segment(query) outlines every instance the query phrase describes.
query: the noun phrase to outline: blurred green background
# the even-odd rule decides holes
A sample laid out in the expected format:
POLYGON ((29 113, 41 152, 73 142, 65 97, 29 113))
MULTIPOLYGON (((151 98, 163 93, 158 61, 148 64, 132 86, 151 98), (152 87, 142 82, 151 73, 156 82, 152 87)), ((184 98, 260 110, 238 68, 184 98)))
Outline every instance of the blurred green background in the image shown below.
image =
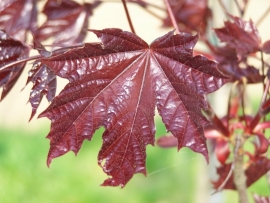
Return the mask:
MULTIPOLYGON (((97 163, 97 155, 101 145, 101 137, 102 129, 97 132, 91 142, 85 141, 77 157, 71 152, 54 160, 49 169, 46 165, 46 159, 49 146, 49 140, 45 138, 49 129, 47 128, 42 128, 30 133, 25 131, 10 129, 6 129, 2 127, 0 139, 0 203, 13 202, 26 202, 30 203, 55 202, 77 203, 86 202, 119 202, 134 203, 153 202, 157 203, 186 202, 194 202, 197 188, 196 184, 198 176, 199 162, 206 166, 206 163, 202 155, 193 153, 190 149, 183 149, 179 152, 175 149, 162 149, 158 147, 147 146, 147 165, 148 177, 137 173, 123 189, 119 187, 112 188, 99 186, 107 178, 97 163)), ((165 134, 166 132, 163 125, 158 124, 157 131, 159 135, 165 134)))
MULTIPOLYGON (((70 203, 98 202, 99 203, 117 203, 121 202, 130 203, 190 203, 197 202, 204 203, 216 202, 214 203, 228 202, 232 203, 237 202, 237 194, 233 191, 229 191, 221 192, 211 196, 210 183, 206 162, 201 154, 197 154, 186 148, 181 149, 179 153, 175 148, 171 149, 162 149, 158 147, 147 146, 147 166, 148 176, 145 177, 141 174, 136 174, 126 186, 122 189, 119 187, 103 187, 99 185, 107 178, 97 163, 97 155, 101 145, 101 138, 102 130, 97 131, 91 142, 85 141, 77 157, 71 152, 54 160, 49 169, 46 165, 46 158, 49 147, 49 140, 45 138, 49 128, 44 128, 38 129, 29 133, 25 130, 18 130, 3 128, 2 126, 0 140, 0 203, 25 203, 48 203, 57 203, 61 202, 70 203)), ((265 195, 269 195, 269 189, 266 187, 267 183, 265 176, 251 187, 248 191, 265 195)), ((158 121, 157 128, 157 136, 162 135, 166 133, 164 126, 158 121)))

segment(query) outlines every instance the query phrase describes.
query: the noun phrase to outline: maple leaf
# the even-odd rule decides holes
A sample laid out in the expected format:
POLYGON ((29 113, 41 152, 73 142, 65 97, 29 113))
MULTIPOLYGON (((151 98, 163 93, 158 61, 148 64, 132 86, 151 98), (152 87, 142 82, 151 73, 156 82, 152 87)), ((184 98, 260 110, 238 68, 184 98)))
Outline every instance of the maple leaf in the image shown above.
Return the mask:
MULTIPOLYGON (((221 164, 225 164, 226 161, 230 153, 228 142, 228 141, 224 139, 225 135, 224 137, 221 133, 214 129, 214 127, 210 125, 207 125, 204 129, 204 134, 207 139, 212 141, 212 143, 211 143, 214 147, 215 153, 218 160, 221 164)), ((177 138, 170 134, 168 134, 158 138, 157 143, 158 146, 164 148, 168 148, 175 147, 178 145, 178 141, 177 138)), ((255 145, 255 147, 259 147, 261 146, 255 145)))
MULTIPOLYGON (((265 157, 261 156, 259 156, 253 161, 245 171, 245 174, 247 178, 246 183, 247 187, 248 187, 258 180, 261 177, 267 173, 270 169, 270 160, 265 157)), ((231 167, 231 164, 225 164, 218 168, 217 167, 217 172, 219 176, 220 176, 218 180, 213 182, 215 189, 219 188, 219 187, 224 181, 226 179, 231 167)), ((235 185, 233 181, 233 175, 231 175, 231 176, 223 188, 226 189, 236 189, 235 185)))
POLYGON ((32 111, 30 119, 31 120, 36 113, 36 111, 43 97, 45 94, 47 99, 50 103, 55 96, 56 90, 56 76, 52 70, 45 65, 38 62, 37 62, 33 64, 33 68, 29 71, 27 83, 27 85, 30 81, 33 82, 33 86, 31 90, 30 95, 29 101, 30 101, 32 107, 32 111))
MULTIPOLYGON (((26 85, 31 81, 33 84, 30 94, 29 102, 30 101, 32 108, 32 112, 30 117, 30 121, 36 113, 36 111, 39 106, 42 99, 45 94, 46 96, 48 101, 51 102, 55 95, 56 91, 56 76, 53 71, 46 66, 46 65, 42 64, 38 61, 36 61, 33 65, 32 69, 28 72, 28 78, 26 84, 26 85)), ((37 50, 41 56, 45 57, 49 57, 53 54, 52 53, 46 50, 44 46, 38 41, 34 38, 33 44, 33 48, 37 50)))
POLYGON ((93 133, 100 127, 104 125, 103 144, 98 156, 99 164, 110 177, 102 185, 107 186, 123 186, 131 179, 134 174, 139 172, 146 175, 145 163, 146 155, 145 149, 148 144, 153 145, 155 139, 154 110, 156 106, 167 128, 178 140, 178 150, 182 147, 188 147, 194 151, 201 153, 208 159, 208 154, 202 127, 206 121, 200 109, 207 108, 207 103, 204 98, 204 94, 212 92, 219 88, 226 82, 226 78, 216 69, 216 63, 202 56, 192 56, 192 50, 197 41, 198 37, 183 33, 175 35, 171 32, 157 39, 149 45, 136 35, 117 29, 105 29, 103 30, 92 30, 101 40, 103 44, 87 44, 82 48, 72 50, 62 55, 46 59, 42 59, 41 63, 51 68, 58 76, 68 79, 69 83, 40 116, 49 118, 52 122, 52 128, 48 136, 51 146, 49 151, 47 164, 50 164, 51 160, 70 151, 78 152, 84 139, 91 140, 93 133))
POLYGON ((29 30, 33 32, 34 31, 36 27, 37 14, 36 1, 38 0, 1 0, 0 5, 0 29, 5 30, 11 37, 20 41, 25 41, 26 37, 26 32, 29 30))
MULTIPOLYGON (((207 20, 211 15, 211 11, 207 6, 207 0, 202 0, 198 1, 194 0, 169 0, 170 5, 174 14, 176 20, 179 26, 179 29, 183 31, 202 31, 202 33, 204 33, 206 29, 207 24, 207 20)), ((171 20, 169 16, 168 17, 164 19, 164 25, 167 26, 172 26, 171 20)))
POLYGON ((81 43, 84 39, 86 35, 88 26, 88 19, 91 14, 92 16, 92 9, 101 3, 96 2, 92 4, 86 3, 82 5, 76 2, 69 0, 56 1, 54 0, 48 0, 44 8, 43 12, 47 17, 47 21, 34 33, 37 40, 41 41, 53 36, 54 38, 54 44, 60 45, 65 44, 81 43))
POLYGON ((227 63, 223 64, 219 64, 218 66, 220 71, 225 75, 229 77, 230 77, 232 82, 238 81, 242 82, 243 78, 245 78, 247 82, 247 84, 253 84, 262 82, 263 78, 258 69, 253 66, 249 65, 248 65, 244 68, 240 68, 239 65, 235 64, 230 64, 227 63))
POLYGON ((14 85, 22 72, 24 68, 25 64, 26 63, 22 63, 5 68, 1 69, 2 66, 3 68, 6 64, 25 58, 27 58, 29 54, 29 47, 25 45, 21 42, 13 39, 6 33, 5 32, 0 30, 0 87, 4 87, 3 88, 2 94, 0 100, 4 99, 4 98, 8 93, 14 85))
POLYGON ((243 78, 246 78, 248 84, 257 83, 258 83, 262 82, 263 78, 260 73, 258 69, 253 66, 247 64, 247 57, 241 56, 240 59, 237 56, 236 50, 235 49, 228 46, 223 47, 217 48, 215 54, 214 52, 215 59, 219 62, 218 65, 218 69, 225 75, 229 77, 230 77, 230 81, 233 82, 237 81, 242 82, 243 78))
POLYGON ((242 19, 235 16, 230 16, 234 22, 226 21, 225 23, 225 27, 217 29, 214 29, 214 30, 221 42, 226 42, 231 48, 235 48, 237 52, 238 53, 243 55, 255 52, 259 50, 260 48, 261 39, 258 32, 257 28, 251 20, 249 22, 242 20, 242 19))

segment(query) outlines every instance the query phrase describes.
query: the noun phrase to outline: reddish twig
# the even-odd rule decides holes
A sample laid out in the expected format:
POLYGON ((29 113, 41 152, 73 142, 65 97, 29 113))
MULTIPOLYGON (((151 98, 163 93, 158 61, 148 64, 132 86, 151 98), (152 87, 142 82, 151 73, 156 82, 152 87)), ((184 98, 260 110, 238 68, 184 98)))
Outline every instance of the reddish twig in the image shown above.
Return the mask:
POLYGON ((213 195, 221 191, 224 187, 232 175, 234 170, 234 162, 232 162, 230 170, 226 178, 220 186, 212 193, 210 194, 213 195))
POLYGON ((170 5, 168 0, 164 0, 166 6, 171 20, 173 25, 176 30, 176 33, 179 34, 180 33, 176 20, 170 5))
POLYGON ((222 1, 223 0, 218 0, 219 3, 223 11, 228 19, 230 19, 229 13, 228 13, 226 8, 222 1))
POLYGON ((132 32, 132 33, 136 34, 131 20, 128 9, 126 4, 126 0, 122 0, 123 5, 125 10, 126 16, 128 20, 129 25, 132 32))
POLYGON ((247 83, 247 79, 245 78, 242 79, 243 84, 242 89, 240 91, 241 98, 241 102, 243 117, 245 124, 245 126, 248 126, 246 118, 245 110, 244 95, 245 91, 245 87, 247 83))
POLYGON ((39 59, 44 57, 40 55, 35 55, 37 56, 34 56, 26 58, 16 61, 9 63, 1 67, 0 66, 0 71, 5 69, 6 68, 16 65, 29 61, 39 59))
MULTIPOLYGON (((1 67, 0 66, 0 71, 6 68, 26 62, 34 60, 37 60, 45 57, 40 55, 36 55, 34 56, 33 56, 19 60, 9 63, 1 67)), ((52 53, 53 54, 58 54, 60 53, 56 53, 58 52, 62 53, 63 52, 66 50, 73 48, 83 47, 81 46, 83 45, 73 45, 75 46, 62 47, 58 49, 53 50, 52 53)))
POLYGON ((263 91, 265 90, 265 85, 264 81, 265 77, 265 67, 264 58, 263 51, 260 51, 261 55, 261 59, 262 73, 262 77, 263 91))
POLYGON ((235 87, 236 86, 239 84, 239 81, 236 81, 232 86, 230 90, 228 101, 227 110, 227 116, 226 120, 227 126, 229 126, 230 114, 231 106, 231 102, 232 98, 233 90, 235 87))
POLYGON ((270 85, 270 81, 268 80, 266 83, 264 91, 260 104, 260 106, 256 114, 250 123, 250 125, 248 127, 248 131, 251 132, 252 132, 255 127, 256 127, 260 120, 262 116, 262 109, 263 105, 266 100, 267 95, 269 90, 270 85))
POLYGON ((242 18, 244 14, 244 11, 240 6, 238 1, 236 0, 234 0, 235 3, 241 15, 242 18))

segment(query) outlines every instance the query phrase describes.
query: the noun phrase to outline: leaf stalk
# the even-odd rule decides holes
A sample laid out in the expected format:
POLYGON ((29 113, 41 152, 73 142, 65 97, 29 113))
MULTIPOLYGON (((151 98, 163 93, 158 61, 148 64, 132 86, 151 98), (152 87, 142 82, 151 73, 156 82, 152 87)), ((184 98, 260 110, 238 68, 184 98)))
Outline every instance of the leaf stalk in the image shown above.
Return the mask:
POLYGON ((132 23, 129 13, 126 3, 126 2, 127 1, 123 0, 122 1, 126 15, 130 28, 132 32, 132 33, 136 34, 135 31, 135 30, 132 23))
POLYGON ((176 30, 176 33, 179 34, 180 34, 180 33, 177 22, 176 21, 175 17, 172 10, 168 0, 164 0, 166 6, 171 20, 173 25, 176 30))

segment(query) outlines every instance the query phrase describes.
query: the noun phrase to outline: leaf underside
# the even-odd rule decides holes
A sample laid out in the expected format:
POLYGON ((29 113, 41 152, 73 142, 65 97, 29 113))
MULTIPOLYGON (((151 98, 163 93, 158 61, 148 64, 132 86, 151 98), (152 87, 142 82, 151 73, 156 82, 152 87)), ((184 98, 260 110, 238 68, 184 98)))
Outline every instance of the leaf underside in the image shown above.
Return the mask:
POLYGON ((24 42, 26 38, 26 32, 29 30, 33 32, 36 28, 37 20, 37 11, 36 4, 37 0, 1 0, 0 3, 0 29, 4 30, 13 38, 24 42))
POLYGON ((47 164, 51 163, 52 159, 71 151, 77 154, 85 138, 90 141, 96 129, 104 125, 103 144, 98 156, 99 164, 110 177, 104 181, 103 186, 123 186, 131 179, 134 174, 139 172, 146 175, 145 163, 146 155, 145 149, 148 144, 154 145, 155 138, 154 111, 155 105, 167 128, 178 140, 178 150, 182 147, 188 147, 194 151, 201 153, 208 159, 208 154, 202 127, 207 123, 200 110, 207 108, 207 103, 204 98, 204 94, 212 92, 219 88, 226 82, 226 78, 216 69, 216 63, 202 56, 193 56, 193 49, 198 37, 183 33, 175 35, 171 32, 157 39, 149 45, 136 35, 117 29, 105 29, 103 30, 92 30, 101 40, 103 44, 87 44, 82 48, 72 50, 62 55, 41 60, 41 63, 46 65, 52 69, 56 75, 68 79, 69 83, 40 116, 49 118, 52 123, 51 131, 47 136, 50 140, 50 147, 47 164))
POLYGON ((225 27, 217 29, 214 29, 218 37, 222 42, 226 42, 231 48, 236 49, 237 53, 239 54, 243 54, 243 55, 255 52, 259 50, 260 48, 261 39, 259 35, 259 33, 254 23, 250 20, 249 22, 242 20, 242 19, 235 16, 230 16, 234 22, 226 21, 225 23, 225 27))
POLYGON ((88 20, 90 15, 92 15, 92 9, 100 3, 94 3, 93 4, 86 3, 82 5, 74 1, 70 0, 54 1, 56 0, 48 0, 44 7, 43 13, 47 16, 47 21, 39 28, 35 32, 35 38, 40 41, 45 40, 50 37, 54 36, 54 44, 59 46, 63 46, 63 44, 69 45, 78 43, 82 43, 86 35, 88 26, 88 20), (69 33, 68 35, 65 33, 69 33))
MULTIPOLYGON (((0 68, 3 67, 7 64, 15 61, 18 60, 28 57, 29 53, 29 48, 25 45, 23 44, 19 41, 13 39, 6 33, 0 30, 0 68)), ((24 69, 25 63, 19 63, 21 64, 14 65, 7 68, 1 69, 3 70, 0 69, 0 85, 3 89, 0 99, 0 102, 5 97, 14 85, 24 69)))
MULTIPOLYGON (((199 0, 201 1, 193 0, 177 1, 173 0, 169 0, 170 5, 175 17, 178 24, 179 29, 183 31, 189 32, 193 31, 193 30, 198 32, 205 33, 206 28, 207 24, 207 19, 211 16, 211 12, 209 8, 207 6, 207 1, 205 0, 199 0)), ((169 16, 165 19, 164 20, 164 25, 167 26, 172 26, 171 20, 169 16)))

